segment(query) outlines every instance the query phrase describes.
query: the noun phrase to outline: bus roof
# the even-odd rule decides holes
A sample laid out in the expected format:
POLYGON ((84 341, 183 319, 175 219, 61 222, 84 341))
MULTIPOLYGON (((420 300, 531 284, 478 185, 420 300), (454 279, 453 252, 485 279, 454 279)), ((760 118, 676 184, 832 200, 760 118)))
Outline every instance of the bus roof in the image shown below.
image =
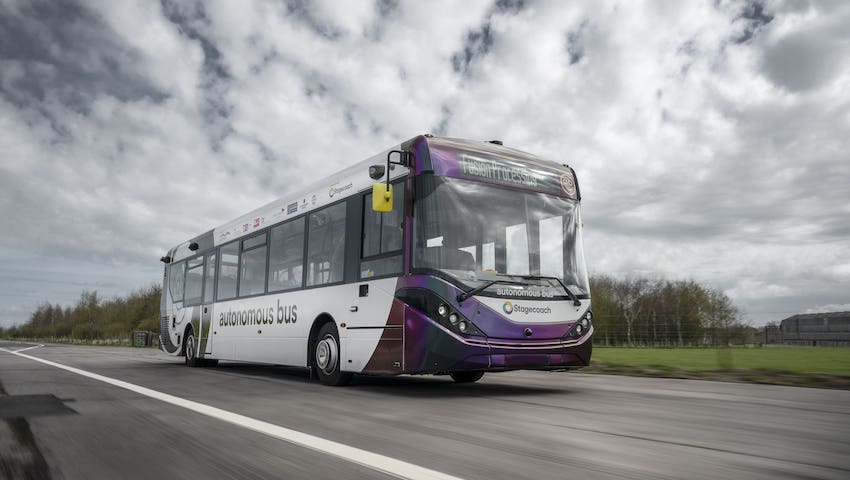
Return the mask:
MULTIPOLYGON (((427 171, 456 176, 458 151, 490 157, 496 157, 554 171, 573 172, 565 165, 560 165, 521 151, 494 143, 451 138, 442 138, 429 135, 419 135, 368 158, 251 211, 174 247, 169 254, 173 262, 196 254, 188 248, 190 244, 197 243, 200 251, 224 244, 285 220, 328 205, 370 188, 376 181, 369 177, 368 166, 378 164, 385 164, 388 153, 392 150, 424 148, 428 155, 424 162, 418 162, 414 169, 417 174, 427 171)), ((396 167, 390 171, 390 180, 399 178, 408 173, 407 169, 396 167)), ((483 181, 491 180, 478 178, 483 181)))

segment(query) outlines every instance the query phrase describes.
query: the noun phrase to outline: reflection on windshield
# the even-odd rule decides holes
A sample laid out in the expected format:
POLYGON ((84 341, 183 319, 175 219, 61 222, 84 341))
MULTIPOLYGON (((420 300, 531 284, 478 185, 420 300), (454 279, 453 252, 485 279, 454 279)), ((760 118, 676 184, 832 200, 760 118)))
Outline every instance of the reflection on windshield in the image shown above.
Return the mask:
POLYGON ((492 280, 508 281, 516 285, 499 284, 487 289, 482 293, 509 296, 548 297, 565 295, 558 281, 538 277, 557 277, 577 295, 586 298, 589 292, 579 228, 579 205, 571 199, 456 179, 426 175, 417 177, 414 231, 414 268, 438 270, 472 289, 492 280))

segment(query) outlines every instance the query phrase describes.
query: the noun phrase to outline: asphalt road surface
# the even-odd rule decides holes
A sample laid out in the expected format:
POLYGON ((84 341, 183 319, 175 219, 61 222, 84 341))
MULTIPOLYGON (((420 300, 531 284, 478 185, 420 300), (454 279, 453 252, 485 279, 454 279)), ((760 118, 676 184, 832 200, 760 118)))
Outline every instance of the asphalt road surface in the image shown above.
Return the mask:
POLYGON ((216 368, 189 369, 178 359, 150 349, 46 345, 20 353, 127 383, 127 388, 8 352, 34 346, 0 341, 0 465, 0 478, 285 478, 289 479, 426 478, 429 471, 413 471, 414 466, 463 479, 742 478, 850 478, 850 391, 844 391, 689 380, 656 379, 571 373, 517 372, 486 375, 479 383, 459 386, 446 377, 359 378, 350 387, 330 388, 309 380, 304 371, 225 362, 216 368), (194 401, 241 420, 226 421, 211 414, 151 397, 146 389, 169 394, 181 401, 194 401), (294 436, 308 433, 317 443, 307 446, 252 428, 244 416, 294 436), (340 444, 376 454, 377 460, 359 450, 362 462, 340 457, 340 444), (383 469, 387 461, 407 462, 383 469), (337 442, 326 448, 321 440, 337 442))

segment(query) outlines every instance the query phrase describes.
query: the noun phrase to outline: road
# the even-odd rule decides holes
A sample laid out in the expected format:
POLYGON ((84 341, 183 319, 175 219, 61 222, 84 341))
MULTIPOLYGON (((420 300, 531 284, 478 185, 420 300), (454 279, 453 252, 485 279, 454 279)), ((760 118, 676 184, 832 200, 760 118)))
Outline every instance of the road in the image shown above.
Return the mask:
MULTIPOLYGON (((703 381, 537 372, 488 373, 478 384, 458 385, 443 377, 358 378, 351 387, 331 388, 310 381, 302 370, 232 363, 204 369, 187 369, 180 360, 151 349, 46 345, 20 353, 152 390, 306 434, 463 479, 751 478, 850 478, 850 391, 703 381)), ((368 461, 352 462, 327 449, 308 447, 96 379, 8 352, 34 345, 0 341, 0 477, 101 478, 267 478, 310 479, 397 478, 399 470, 381 470, 368 461)))

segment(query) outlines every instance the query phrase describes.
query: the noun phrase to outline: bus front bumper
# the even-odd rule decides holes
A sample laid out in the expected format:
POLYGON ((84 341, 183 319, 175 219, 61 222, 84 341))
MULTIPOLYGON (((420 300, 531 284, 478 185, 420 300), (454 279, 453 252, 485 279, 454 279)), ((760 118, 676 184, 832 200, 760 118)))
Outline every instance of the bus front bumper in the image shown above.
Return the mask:
POLYGON ((442 373, 467 370, 484 371, 503 371, 523 369, 540 370, 559 370, 579 368, 589 365, 592 351, 592 329, 586 334, 578 339, 567 342, 560 339, 525 341, 477 337, 462 337, 444 328, 426 317, 413 319, 408 317, 405 327, 404 373, 414 374, 433 373, 442 373))

